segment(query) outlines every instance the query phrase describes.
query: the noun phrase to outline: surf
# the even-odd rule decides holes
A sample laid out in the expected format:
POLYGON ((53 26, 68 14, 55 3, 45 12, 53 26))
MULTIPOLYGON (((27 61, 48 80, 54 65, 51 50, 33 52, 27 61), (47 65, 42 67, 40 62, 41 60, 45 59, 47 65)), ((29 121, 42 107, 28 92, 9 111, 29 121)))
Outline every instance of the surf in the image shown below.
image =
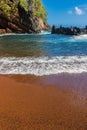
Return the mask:
POLYGON ((17 58, 15 57, 4 57, 0 58, 0 74, 31 74, 39 76, 55 74, 66 73, 80 73, 87 72, 87 56, 58 56, 54 57, 50 57, 52 58, 46 57, 40 57, 36 58, 28 57, 21 57, 17 58))

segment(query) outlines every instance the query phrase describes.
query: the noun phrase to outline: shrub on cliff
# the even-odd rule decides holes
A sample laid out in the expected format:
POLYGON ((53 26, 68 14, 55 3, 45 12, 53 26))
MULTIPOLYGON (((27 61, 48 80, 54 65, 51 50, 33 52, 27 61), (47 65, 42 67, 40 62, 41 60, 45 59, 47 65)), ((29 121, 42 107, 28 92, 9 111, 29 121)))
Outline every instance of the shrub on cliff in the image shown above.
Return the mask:
POLYGON ((7 18, 10 14, 9 15, 11 8, 10 5, 9 7, 7 0, 6 2, 1 0, 0 3, 0 12, 2 12, 7 18))
POLYGON ((20 3, 20 5, 23 9, 24 7, 24 9, 26 12, 30 10, 32 11, 34 16, 37 18, 42 18, 45 23, 46 21, 47 13, 44 6, 42 2, 42 0, 0 0, 0 14, 1 12, 7 17, 11 17, 12 19, 12 16, 16 15, 18 12, 18 3, 20 3))
POLYGON ((4 28, 4 32, 7 33, 11 32, 14 33, 37 33, 41 31, 41 29, 47 29, 48 25, 47 27, 46 18, 47 14, 43 4, 42 1, 43 0, 0 0, 0 29, 3 30, 4 28))
POLYGON ((34 6, 34 12, 35 16, 39 18, 40 17, 41 18, 46 22, 47 13, 45 8, 42 2, 42 0, 33 0, 34 6))

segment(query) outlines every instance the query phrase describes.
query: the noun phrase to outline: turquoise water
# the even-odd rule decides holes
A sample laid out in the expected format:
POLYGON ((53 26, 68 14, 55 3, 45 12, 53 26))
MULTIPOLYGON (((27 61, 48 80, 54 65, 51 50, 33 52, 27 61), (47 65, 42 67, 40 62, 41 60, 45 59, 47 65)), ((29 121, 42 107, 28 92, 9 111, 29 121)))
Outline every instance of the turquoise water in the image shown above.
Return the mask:
POLYGON ((87 53, 87 36, 85 35, 81 36, 77 36, 69 37, 71 36, 54 35, 49 34, 43 35, 45 34, 39 35, 32 35, 27 34, 23 35, 11 35, 1 36, 0 39, 0 55, 3 56, 20 56, 18 57, 31 56, 35 57, 42 56, 47 56, 51 57, 56 56, 67 56, 82 55, 86 55, 87 53))
POLYGON ((87 72, 87 35, 75 36, 54 35, 51 35, 50 32, 46 32, 42 34, 13 34, 0 36, 0 73, 3 74, 25 74, 44 75, 54 74, 63 73, 78 73, 87 72))

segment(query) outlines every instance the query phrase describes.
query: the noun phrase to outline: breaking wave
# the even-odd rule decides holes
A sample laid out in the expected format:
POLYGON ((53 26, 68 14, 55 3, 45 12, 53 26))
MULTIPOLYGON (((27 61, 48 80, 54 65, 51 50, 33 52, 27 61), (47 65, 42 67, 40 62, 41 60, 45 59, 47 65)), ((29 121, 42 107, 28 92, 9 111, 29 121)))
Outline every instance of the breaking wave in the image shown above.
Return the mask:
POLYGON ((31 74, 39 76, 46 75, 54 74, 65 73, 78 73, 87 72, 87 56, 56 56, 54 57, 40 57, 36 58, 24 57, 20 58, 19 56, 19 58, 13 57, 1 57, 0 60, 0 74, 31 74))
POLYGON ((79 42, 86 41, 87 41, 87 34, 83 34, 85 35, 73 36, 69 39, 71 42, 78 42, 81 41, 79 42))
POLYGON ((40 34, 46 35, 47 34, 51 34, 51 33, 50 29, 49 31, 46 31, 42 30, 40 34))

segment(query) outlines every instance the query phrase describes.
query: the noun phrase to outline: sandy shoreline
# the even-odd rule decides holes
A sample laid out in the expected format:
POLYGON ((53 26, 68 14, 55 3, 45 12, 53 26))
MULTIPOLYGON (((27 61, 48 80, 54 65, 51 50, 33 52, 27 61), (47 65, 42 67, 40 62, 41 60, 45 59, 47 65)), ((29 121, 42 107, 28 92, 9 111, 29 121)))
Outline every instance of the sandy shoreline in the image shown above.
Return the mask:
MULTIPOLYGON (((60 80, 62 80, 61 75, 59 79, 54 77, 53 81, 52 82, 52 77, 42 77, 28 76, 14 75, 16 76, 10 75, 0 75, 0 130, 86 130, 87 128, 87 97, 84 93, 82 96, 80 92, 78 95, 78 90, 81 90, 82 88, 77 89, 77 88, 72 90, 67 87, 69 84, 64 88, 63 84, 59 83, 60 80)), ((66 77, 65 80, 65 84, 68 80, 66 77)), ((73 82, 72 81, 71 86, 73 86, 73 82)), ((87 92, 85 88, 84 86, 85 91, 87 92)))

